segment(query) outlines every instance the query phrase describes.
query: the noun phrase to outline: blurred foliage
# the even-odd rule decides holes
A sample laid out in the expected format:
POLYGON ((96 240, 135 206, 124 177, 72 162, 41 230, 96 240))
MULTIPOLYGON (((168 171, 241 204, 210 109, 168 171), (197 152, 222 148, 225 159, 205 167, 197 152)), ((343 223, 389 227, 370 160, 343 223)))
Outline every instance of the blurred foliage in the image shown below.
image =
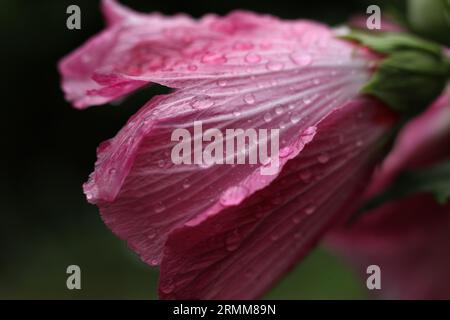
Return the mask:
MULTIPOLYGON (((87 204, 80 188, 93 168, 96 148, 100 142, 113 136, 133 113, 153 95, 169 91, 158 86, 148 87, 129 97, 119 106, 103 106, 82 111, 74 110, 64 101, 55 64, 61 57, 73 50, 104 27, 97 0, 60 0, 56 1, 2 0, 0 14, 1 56, 6 72, 3 76, 2 93, 3 113, 0 163, 3 167, 0 188, 0 210, 2 217, 0 228, 0 298, 155 298, 157 272, 141 262, 104 226, 95 207, 87 204), (68 31, 65 26, 66 9, 69 4, 78 4, 82 11, 82 30, 68 31), (82 291, 70 291, 66 289, 66 266, 76 264, 82 268, 82 291)), ((264 1, 258 0, 224 1, 173 1, 122 1, 127 5, 143 11, 161 11, 167 14, 185 11, 197 17, 207 12, 225 13, 238 8, 273 14, 287 19, 302 18, 314 19, 333 24, 343 23, 353 13, 364 13, 367 5, 379 3, 384 8, 380 1, 349 0, 345 1, 326 0, 314 1, 264 1)), ((362 282, 337 260, 321 250, 311 255, 269 294, 267 298, 363 298, 362 282)))

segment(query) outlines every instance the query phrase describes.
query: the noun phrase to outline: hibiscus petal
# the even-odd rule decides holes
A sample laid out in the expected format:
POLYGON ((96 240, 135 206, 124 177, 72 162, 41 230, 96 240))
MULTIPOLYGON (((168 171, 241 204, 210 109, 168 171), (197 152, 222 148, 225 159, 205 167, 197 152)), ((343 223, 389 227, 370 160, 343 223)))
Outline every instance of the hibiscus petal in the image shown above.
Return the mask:
POLYGON ((350 103, 327 117, 319 123, 314 138, 305 146, 292 145, 290 157, 281 160, 284 167, 279 176, 273 176, 271 183, 267 188, 258 190, 257 175, 251 176, 222 194, 221 198, 202 213, 169 235, 161 267, 160 297, 171 299, 248 299, 261 296, 278 278, 306 254, 330 225, 348 215, 357 203, 354 197, 362 190, 361 186, 370 173, 377 154, 372 152, 391 123, 378 121, 386 110, 373 101, 362 99, 350 103), (228 204, 228 198, 241 200, 228 204), (246 194, 242 200, 243 189, 246 194))
POLYGON ((325 69, 332 67, 345 69, 349 72, 358 72, 357 68, 364 69, 372 57, 346 42, 334 38, 333 32, 323 25, 307 21, 285 22, 274 17, 257 15, 249 12, 236 11, 224 17, 208 15, 198 20, 182 15, 167 17, 157 14, 145 14, 135 13, 111 1, 103 1, 103 10, 108 21, 108 27, 77 50, 63 59, 58 66, 63 77, 62 85, 68 99, 78 108, 105 103, 127 94, 149 83, 154 82, 176 88, 185 88, 198 85, 206 81, 220 81, 225 84, 228 80, 283 72, 287 73, 304 68, 325 69), (348 63, 352 59, 351 69, 348 63))
MULTIPOLYGON (((346 256, 366 277, 365 268, 374 264, 381 267, 382 289, 377 293, 386 298, 407 299, 450 299, 449 280, 450 259, 449 250, 450 205, 440 205, 429 195, 418 194, 386 204, 361 216, 355 224, 335 230, 329 236, 328 242, 330 247, 346 256)), ((430 166, 450 156, 450 105, 447 95, 442 95, 428 110, 405 126, 399 136, 393 149, 380 170, 371 183, 366 196, 370 197, 390 184, 395 176, 403 170, 430 166)))
MULTIPOLYGON (((196 165, 174 165, 171 159, 171 152, 176 142, 170 141, 174 129, 185 128, 191 131, 195 121, 202 121, 204 131, 210 128, 216 128, 224 132, 228 129, 268 129, 280 129, 280 150, 288 148, 298 143, 300 134, 315 126, 332 111, 341 107, 356 95, 367 75, 349 73, 338 68, 331 76, 330 70, 307 69, 302 71, 282 72, 275 75, 246 78, 229 79, 227 83, 204 82, 197 86, 179 90, 169 95, 154 98, 141 109, 115 137, 100 146, 95 171, 84 188, 89 201, 98 205, 107 225, 130 245, 147 262, 154 265, 160 263, 162 251, 168 233, 203 211, 215 201, 229 188, 238 185, 261 168, 261 163, 250 165, 215 165, 207 168, 196 165)), ((262 181, 259 189, 270 183, 262 181)))

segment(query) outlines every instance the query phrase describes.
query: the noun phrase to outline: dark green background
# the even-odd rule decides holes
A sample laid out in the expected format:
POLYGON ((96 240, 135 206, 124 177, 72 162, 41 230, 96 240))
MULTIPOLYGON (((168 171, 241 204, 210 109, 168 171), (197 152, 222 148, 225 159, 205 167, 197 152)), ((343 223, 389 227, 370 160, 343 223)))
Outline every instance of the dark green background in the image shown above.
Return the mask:
MULTIPOLYGON (((118 107, 108 105, 81 111, 76 110, 63 100, 56 64, 61 57, 73 50, 103 27, 98 1, 86 0, 60 1, 2 0, 0 14, 2 81, 1 99, 2 105, 1 134, 0 233, 0 298, 156 298, 157 271, 141 263, 134 254, 103 225, 95 207, 87 204, 82 193, 81 186, 93 168, 96 147, 102 141, 113 136, 131 115, 153 95, 168 90, 157 86, 149 87, 133 95, 118 107), (66 289, 66 266, 76 264, 82 268, 82 291, 70 291, 66 289), (66 7, 71 4, 80 5, 82 13, 82 30, 66 30, 66 7)), ((161 11, 167 14, 186 12, 196 16, 209 12, 224 14, 234 9, 244 9, 273 14, 288 19, 309 18, 333 24, 343 23, 352 13, 364 12, 368 4, 380 3, 376 1, 280 1, 188 1, 122 1, 141 11, 161 11)), ((364 298, 363 282, 356 278, 349 269, 324 251, 315 252, 290 275, 268 294, 268 298, 286 299, 309 298, 364 298)))

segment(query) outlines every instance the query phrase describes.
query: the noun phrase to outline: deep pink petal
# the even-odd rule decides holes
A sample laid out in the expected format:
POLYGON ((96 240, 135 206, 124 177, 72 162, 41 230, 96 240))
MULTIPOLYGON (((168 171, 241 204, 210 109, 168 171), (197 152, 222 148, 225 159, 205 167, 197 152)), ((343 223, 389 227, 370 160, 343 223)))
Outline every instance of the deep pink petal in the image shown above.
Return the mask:
MULTIPOLYGON (((330 235, 329 243, 334 249, 348 257, 363 275, 367 266, 374 264, 381 266, 382 290, 378 293, 386 298, 417 299, 450 299, 450 272, 450 232, 450 205, 440 205, 429 195, 418 194, 386 204, 365 214, 353 226, 340 228, 330 235)), ((428 166, 447 158, 450 154, 450 105, 448 96, 444 95, 424 113, 409 123, 400 134, 393 150, 371 184, 367 196, 371 196, 390 184, 395 176, 403 170, 428 166)))
POLYGON ((293 146, 291 155, 283 160, 284 167, 280 175, 274 179, 266 189, 259 190, 258 175, 251 176, 239 184, 224 192, 219 200, 212 203, 208 209, 169 235, 161 267, 160 297, 170 299, 247 299, 259 297, 292 266, 311 249, 321 235, 334 223, 348 216, 354 206, 358 204, 357 197, 370 173, 377 154, 375 148, 391 123, 381 120, 385 110, 373 101, 362 99, 350 103, 333 113, 318 124, 317 131, 311 142, 304 147, 293 146))

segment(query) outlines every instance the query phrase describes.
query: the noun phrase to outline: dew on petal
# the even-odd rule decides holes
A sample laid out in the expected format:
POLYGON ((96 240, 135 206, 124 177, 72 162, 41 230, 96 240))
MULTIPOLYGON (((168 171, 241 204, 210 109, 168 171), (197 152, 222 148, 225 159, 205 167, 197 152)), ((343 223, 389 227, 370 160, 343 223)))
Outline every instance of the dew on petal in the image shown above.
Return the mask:
POLYGON ((225 87, 227 85, 227 81, 222 79, 223 80, 218 80, 217 83, 218 86, 221 87, 225 87))
POLYGON ((244 51, 245 50, 249 50, 253 48, 255 46, 250 42, 238 41, 233 45, 233 49, 236 50, 240 50, 244 51))
POLYGON ((223 64, 227 62, 227 61, 226 57, 222 54, 212 53, 208 53, 203 56, 201 61, 206 64, 215 64, 213 65, 223 64))
POLYGON ((306 66, 310 65, 312 62, 312 58, 310 55, 302 53, 303 52, 293 52, 290 56, 291 60, 296 64, 303 67, 306 66))
POLYGON ((190 100, 190 105, 195 109, 205 109, 210 107, 214 105, 214 102, 210 96, 206 95, 203 95, 199 96, 193 97, 191 101, 190 100))
POLYGON ((245 62, 252 64, 253 64, 257 63, 261 61, 261 56, 259 54, 255 53, 248 53, 245 57, 245 62))
POLYGON ((265 119, 263 120, 267 123, 272 121, 272 115, 270 113, 266 113, 263 118, 265 119))
POLYGON ((187 67, 189 71, 195 71, 199 68, 195 65, 193 64, 189 64, 191 65, 187 65, 189 66, 187 67))
POLYGON ((322 154, 318 156, 318 162, 322 164, 323 164, 327 163, 330 159, 329 155, 327 154, 322 154))
POLYGON ((278 106, 275 108, 275 112, 278 116, 279 115, 283 114, 284 110, 282 106, 278 106))
POLYGON ((250 105, 255 103, 255 98, 253 94, 246 94, 243 99, 245 103, 250 105))
POLYGON ((165 210, 165 206, 161 203, 158 203, 155 207, 154 211, 156 212, 154 213, 160 213, 164 211, 165 210))
POLYGON ((225 240, 225 245, 227 250, 230 251, 234 251, 240 246, 241 240, 242 242, 241 236, 238 230, 236 230, 227 235, 227 236, 225 240))
POLYGON ((314 206, 309 206, 305 209, 305 213, 308 215, 310 215, 314 213, 316 209, 314 206))
POLYGON ((266 68, 271 71, 278 71, 282 70, 284 66, 283 63, 272 61, 271 61, 266 64, 266 68))
POLYGON ((247 196, 249 191, 247 188, 240 186, 234 186, 229 188, 221 195, 220 202, 223 206, 230 206, 239 204, 247 196))

